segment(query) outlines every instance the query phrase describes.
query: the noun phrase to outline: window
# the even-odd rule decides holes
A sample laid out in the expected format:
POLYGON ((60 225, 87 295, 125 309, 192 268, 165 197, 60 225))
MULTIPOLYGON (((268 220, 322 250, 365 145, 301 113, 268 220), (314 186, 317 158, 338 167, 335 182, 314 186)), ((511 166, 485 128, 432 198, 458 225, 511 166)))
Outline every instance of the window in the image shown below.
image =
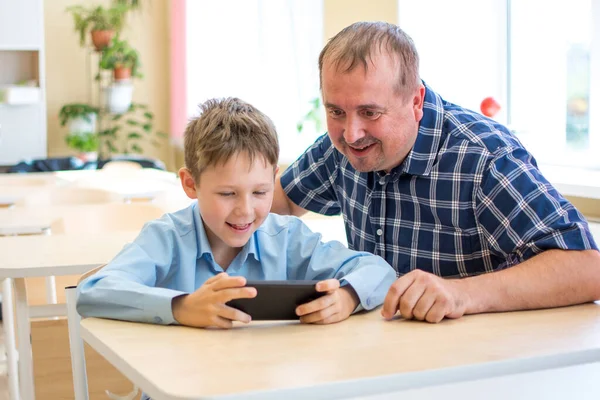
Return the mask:
POLYGON ((322 0, 188 0, 186 4, 186 65, 187 113, 189 117, 197 114, 197 105, 210 98, 234 96, 249 102, 273 119, 280 137, 281 163, 292 163, 321 133, 309 125, 299 134, 296 124, 311 109, 311 100, 320 95, 317 63, 319 53, 323 45, 323 11, 322 0))
POLYGON ((600 169, 600 0, 575 0, 556 2, 537 0, 423 0, 416 2, 409 0, 398 0, 399 24, 414 40, 421 58, 421 77, 445 99, 477 111, 482 100, 488 96, 496 97, 503 110, 494 118, 512 129, 540 164, 600 169))
MULTIPOLYGON (((600 135, 598 124, 593 130, 592 123, 596 123, 592 116, 599 117, 600 106, 591 103, 593 95, 600 96, 591 92, 593 87, 600 92, 600 86, 592 86, 592 62, 598 64, 598 60, 592 60, 593 51, 592 41, 600 41, 600 35, 592 31, 593 23, 600 24, 600 2, 595 1, 597 10, 592 10, 592 0, 571 0, 567 2, 550 3, 539 0, 510 1, 510 93, 510 124, 527 147, 541 163, 594 168, 600 167, 599 147, 600 135), (540 9, 545 10, 541 18, 540 9)), ((596 65, 596 73, 600 70, 600 65, 596 65)))

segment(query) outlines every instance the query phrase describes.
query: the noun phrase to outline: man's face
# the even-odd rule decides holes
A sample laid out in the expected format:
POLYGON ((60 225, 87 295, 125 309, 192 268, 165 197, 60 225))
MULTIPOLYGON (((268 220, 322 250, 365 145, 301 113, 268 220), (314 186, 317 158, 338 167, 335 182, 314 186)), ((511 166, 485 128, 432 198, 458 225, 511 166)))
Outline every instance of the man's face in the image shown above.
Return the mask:
POLYGON ((208 168, 200 174, 199 181, 195 187, 195 191, 208 239, 213 252, 230 248, 239 248, 244 246, 259 226, 264 222, 270 211, 274 190, 274 166, 265 161, 263 157, 259 155, 250 164, 250 157, 245 153, 238 153, 225 163, 208 168))
POLYGON ((343 72, 343 64, 340 71, 331 63, 325 62, 322 73, 322 85, 323 99, 327 114, 328 133, 336 149, 346 156, 354 168, 361 172, 379 171, 383 170, 388 171, 402 163, 414 144, 422 114, 423 101, 425 90, 422 84, 414 93, 403 96, 395 90, 398 80, 398 67, 392 58, 386 55, 374 55, 367 71, 361 65, 348 72, 343 72))

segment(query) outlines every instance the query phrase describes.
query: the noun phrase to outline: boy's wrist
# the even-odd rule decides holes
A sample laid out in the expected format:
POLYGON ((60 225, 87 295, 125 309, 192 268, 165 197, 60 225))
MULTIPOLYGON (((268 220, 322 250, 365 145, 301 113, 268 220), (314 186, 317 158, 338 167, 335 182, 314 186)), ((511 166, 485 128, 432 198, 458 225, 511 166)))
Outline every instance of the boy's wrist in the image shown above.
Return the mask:
POLYGON ((344 294, 344 305, 348 315, 351 315, 357 308, 360 303, 360 300, 356 292, 351 285, 348 284, 340 288, 344 294))
POLYGON ((184 301, 189 294, 185 294, 183 295, 177 296, 172 299, 171 305, 173 317, 177 323, 184 326, 183 320, 185 320, 185 305, 184 301))

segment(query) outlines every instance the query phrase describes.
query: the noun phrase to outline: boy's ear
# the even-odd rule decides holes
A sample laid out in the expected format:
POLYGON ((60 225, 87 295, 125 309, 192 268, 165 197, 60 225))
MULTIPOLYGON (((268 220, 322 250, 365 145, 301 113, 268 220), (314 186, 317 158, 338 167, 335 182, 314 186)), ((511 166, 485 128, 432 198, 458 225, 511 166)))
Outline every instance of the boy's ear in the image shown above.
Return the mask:
POLYGON ((182 187, 187 196, 191 199, 197 199, 196 186, 195 181, 191 173, 186 167, 179 169, 178 173, 182 187))
POLYGON ((280 169, 279 165, 276 165, 275 170, 274 176, 277 177, 278 174, 280 169))

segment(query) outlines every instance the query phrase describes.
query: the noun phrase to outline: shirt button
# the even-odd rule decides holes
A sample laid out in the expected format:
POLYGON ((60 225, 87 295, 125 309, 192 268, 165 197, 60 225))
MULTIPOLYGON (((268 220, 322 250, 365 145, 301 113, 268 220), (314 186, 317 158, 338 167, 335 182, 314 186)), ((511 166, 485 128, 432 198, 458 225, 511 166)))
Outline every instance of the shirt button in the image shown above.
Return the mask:
POLYGON ((378 236, 381 236, 383 234, 383 230, 382 229, 378 229, 376 232, 378 236))
POLYGON ((385 178, 380 178, 379 183, 382 185, 386 184, 385 183, 385 178))
POLYGON ((154 317, 154 322, 158 324, 161 324, 163 322, 162 318, 157 316, 158 317, 154 317))

